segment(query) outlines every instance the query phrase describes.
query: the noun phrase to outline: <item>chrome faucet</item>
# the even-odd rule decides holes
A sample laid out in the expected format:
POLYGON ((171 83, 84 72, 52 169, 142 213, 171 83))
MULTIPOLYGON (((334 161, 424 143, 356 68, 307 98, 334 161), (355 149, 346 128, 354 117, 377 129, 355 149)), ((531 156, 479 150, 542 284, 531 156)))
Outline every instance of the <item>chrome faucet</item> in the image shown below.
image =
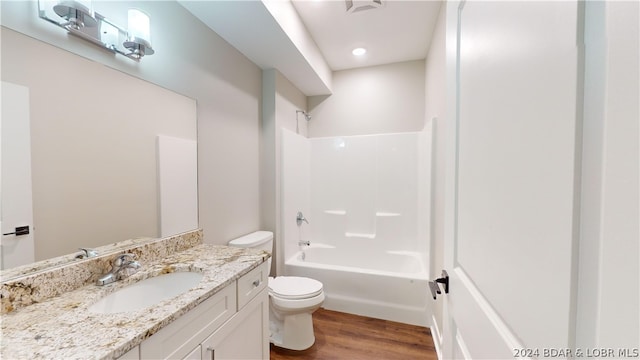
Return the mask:
POLYGON ((298 226, 302 226, 301 225, 303 221, 308 224, 310 224, 304 216, 302 212, 298 211, 297 215, 296 220, 298 226))
POLYGON ((141 267, 140 262, 132 260, 136 255, 129 253, 118 255, 115 259, 112 266, 112 270, 110 272, 103 275, 97 280, 97 285, 101 286, 104 285, 109 284, 122 279, 123 277, 122 271, 126 269, 133 269, 137 270, 141 267))
POLYGON ((310 241, 299 241, 298 244, 300 246, 310 246, 310 241))

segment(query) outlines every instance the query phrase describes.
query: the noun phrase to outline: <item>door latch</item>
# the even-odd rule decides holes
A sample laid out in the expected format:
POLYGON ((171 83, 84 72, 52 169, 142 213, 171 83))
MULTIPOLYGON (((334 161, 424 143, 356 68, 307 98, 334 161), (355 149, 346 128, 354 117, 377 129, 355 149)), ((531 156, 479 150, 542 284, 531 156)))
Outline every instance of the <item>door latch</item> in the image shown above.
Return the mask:
POLYGON ((442 293, 439 286, 438 287, 438 283, 443 284, 444 284, 444 289, 445 293, 449 294, 449 277, 447 271, 442 269, 441 278, 436 279, 433 281, 429 281, 429 286, 432 296, 434 300, 436 299, 438 294, 442 294, 442 293))
POLYGON ((4 236, 9 235, 21 236, 22 235, 27 235, 30 233, 29 228, 29 226, 19 226, 21 227, 16 227, 14 232, 6 233, 1 234, 4 236))

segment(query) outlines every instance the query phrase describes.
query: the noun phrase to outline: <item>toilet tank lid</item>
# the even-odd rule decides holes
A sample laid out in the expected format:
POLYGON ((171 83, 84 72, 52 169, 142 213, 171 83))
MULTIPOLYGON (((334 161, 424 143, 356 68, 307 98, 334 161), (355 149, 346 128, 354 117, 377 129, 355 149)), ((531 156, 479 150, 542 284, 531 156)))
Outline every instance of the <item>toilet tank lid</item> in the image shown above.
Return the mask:
POLYGON ((269 231, 257 231, 230 241, 229 244, 230 246, 241 247, 253 247, 258 246, 267 242, 273 239, 273 233, 269 231))

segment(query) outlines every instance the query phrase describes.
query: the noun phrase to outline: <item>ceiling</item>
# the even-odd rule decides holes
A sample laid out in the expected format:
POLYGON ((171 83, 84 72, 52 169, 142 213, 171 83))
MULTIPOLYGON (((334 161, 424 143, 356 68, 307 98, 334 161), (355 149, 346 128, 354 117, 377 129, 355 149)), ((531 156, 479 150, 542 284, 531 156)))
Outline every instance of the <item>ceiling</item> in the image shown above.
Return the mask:
POLYGON ((347 12, 346 0, 311 0, 211 1, 176 0, 185 8, 262 69, 276 69, 300 89, 306 96, 331 94, 331 71, 421 59, 425 59, 442 2, 433 0, 352 0, 354 8, 369 7, 376 1, 381 3, 372 9, 347 12), (356 47, 365 47, 368 51, 364 56, 356 57, 350 52, 356 47))
POLYGON ((294 7, 322 53, 330 68, 335 71, 352 68, 384 64, 425 58, 428 50, 440 7, 442 2, 431 0, 381 0, 381 6, 371 0, 353 1, 353 9, 366 9, 347 13, 347 4, 345 0, 291 0, 294 7), (368 49, 365 55, 357 57, 352 54, 352 50, 358 46, 368 49))

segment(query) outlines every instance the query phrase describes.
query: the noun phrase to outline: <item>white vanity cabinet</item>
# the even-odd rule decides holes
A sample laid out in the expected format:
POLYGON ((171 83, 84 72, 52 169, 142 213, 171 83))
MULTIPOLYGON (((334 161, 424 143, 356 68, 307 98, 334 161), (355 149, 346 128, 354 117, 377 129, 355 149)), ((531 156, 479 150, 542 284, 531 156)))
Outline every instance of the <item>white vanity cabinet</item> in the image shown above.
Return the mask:
POLYGON ((267 286, 268 282, 268 271, 267 264, 265 263, 241 278, 237 282, 237 303, 238 313, 201 343, 202 355, 201 360, 246 360, 269 359, 269 302, 267 286))
POLYGON ((210 336, 201 344, 202 350, 202 359, 211 360, 242 359, 246 360, 269 359, 268 332, 268 290, 263 290, 251 301, 233 318, 226 324, 210 336))
POLYGON ((121 359, 187 359, 191 360, 202 359, 210 360, 235 359, 269 359, 268 293, 267 289, 268 275, 267 263, 265 262, 176 320, 139 344, 139 357, 132 357, 136 349, 125 354, 121 359))

